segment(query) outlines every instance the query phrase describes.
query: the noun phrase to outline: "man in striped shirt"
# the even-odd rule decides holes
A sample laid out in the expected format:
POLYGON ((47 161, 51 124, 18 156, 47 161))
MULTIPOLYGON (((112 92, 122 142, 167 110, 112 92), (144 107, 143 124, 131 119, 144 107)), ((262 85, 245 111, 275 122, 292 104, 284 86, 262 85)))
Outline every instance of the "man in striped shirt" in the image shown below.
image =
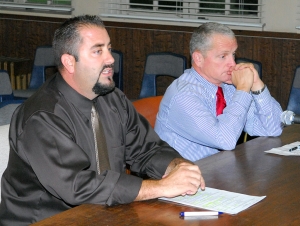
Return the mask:
POLYGON ((231 29, 224 25, 210 22, 202 25, 197 28, 192 35, 190 42, 190 53, 192 57, 192 68, 187 70, 169 86, 161 102, 155 126, 155 130, 161 138, 174 148, 184 157, 192 161, 194 161, 217 153, 221 150, 231 150, 235 148, 237 141, 243 130, 252 136, 280 136, 283 126, 280 121, 280 117, 282 110, 279 104, 271 95, 267 87, 260 78, 253 65, 249 63, 243 63, 236 65, 235 60, 235 55, 238 45, 234 34, 231 29), (222 88, 224 95, 226 106, 221 114, 217 113, 217 94, 218 87, 222 88))

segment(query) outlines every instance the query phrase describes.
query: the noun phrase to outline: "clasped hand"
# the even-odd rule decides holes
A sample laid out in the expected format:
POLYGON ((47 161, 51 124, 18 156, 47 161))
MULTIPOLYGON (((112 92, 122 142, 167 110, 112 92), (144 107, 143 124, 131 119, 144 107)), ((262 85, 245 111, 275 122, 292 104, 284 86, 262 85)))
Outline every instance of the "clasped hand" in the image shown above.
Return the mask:
POLYGON ((259 76, 258 73, 253 64, 249 63, 241 63, 236 65, 232 71, 232 83, 236 88, 238 90, 242 90, 246 92, 255 91, 261 89, 264 85, 259 76))

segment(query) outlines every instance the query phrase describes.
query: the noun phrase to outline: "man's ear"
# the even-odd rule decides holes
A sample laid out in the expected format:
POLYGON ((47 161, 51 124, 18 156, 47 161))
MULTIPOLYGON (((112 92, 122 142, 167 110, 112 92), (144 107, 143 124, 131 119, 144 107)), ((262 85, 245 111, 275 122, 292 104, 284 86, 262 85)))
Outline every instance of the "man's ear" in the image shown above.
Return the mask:
POLYGON ((64 66, 65 70, 69 71, 68 72, 68 73, 73 74, 74 72, 75 63, 75 59, 74 56, 73 56, 69 54, 63 54, 61 57, 61 61, 64 66))
POLYGON ((192 57, 194 64, 195 64, 199 67, 201 66, 204 60, 204 57, 200 51, 194 51, 192 55, 192 57))

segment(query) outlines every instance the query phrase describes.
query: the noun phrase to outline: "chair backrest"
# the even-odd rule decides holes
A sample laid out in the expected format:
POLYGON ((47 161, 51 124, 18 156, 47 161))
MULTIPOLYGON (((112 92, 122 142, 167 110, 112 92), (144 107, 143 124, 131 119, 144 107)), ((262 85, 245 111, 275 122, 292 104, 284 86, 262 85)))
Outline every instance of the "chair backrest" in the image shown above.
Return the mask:
POLYGON ((258 61, 246 58, 236 58, 235 60, 237 64, 240 63, 248 62, 253 64, 258 73, 259 77, 262 78, 262 63, 258 61))
POLYGON ((123 53, 121 51, 115 50, 113 49, 111 53, 115 60, 114 65, 114 73, 113 78, 115 82, 117 88, 118 88, 123 91, 123 53))
POLYGON ((53 51, 52 46, 38 46, 36 50, 35 55, 30 81, 28 89, 37 89, 45 82, 46 78, 46 69, 52 67, 56 67, 54 59, 54 55, 53 51))
POLYGON ((12 88, 8 72, 5 70, 0 70, 0 102, 1 102, 5 99, 13 99, 11 98, 12 94, 12 88))
MULTIPOLYGON (((6 105, 14 103, 17 104, 17 103, 19 104, 25 101, 21 99, 16 99, 13 93, 13 92, 8 72, 5 70, 0 70, 0 108, 5 106, 6 105)), ((1 118, 1 114, 0 116, 1 118)))
POLYGON ((181 74, 182 75, 187 66, 187 60, 185 56, 178 54, 167 52, 159 52, 155 53, 151 53, 147 55, 145 65, 142 83, 139 99, 152 96, 156 96, 157 94, 156 80, 158 76, 169 76, 174 78, 178 78, 181 74))
POLYGON ((152 128, 154 128, 155 123, 156 119, 156 116, 158 112, 160 103, 163 96, 156 96, 152 97, 149 97, 140 99, 133 102, 132 102, 137 111, 146 118, 149 122, 152 128))
POLYGON ((288 103, 287 108, 287 110, 289 110, 299 115, 300 113, 300 65, 296 67, 294 74, 294 76, 291 89, 290 91, 288 103))

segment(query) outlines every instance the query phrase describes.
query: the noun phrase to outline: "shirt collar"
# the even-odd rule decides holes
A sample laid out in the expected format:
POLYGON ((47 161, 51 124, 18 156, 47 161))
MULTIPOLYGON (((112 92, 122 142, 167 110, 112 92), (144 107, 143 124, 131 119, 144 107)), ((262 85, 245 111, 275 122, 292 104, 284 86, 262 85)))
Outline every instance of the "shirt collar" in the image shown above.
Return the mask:
MULTIPOLYGON (((197 80, 210 92, 211 92, 212 95, 215 95, 217 91, 218 88, 219 87, 211 83, 204 78, 192 67, 191 70, 192 70, 191 73, 195 78, 197 80)), ((224 83, 222 83, 221 87, 224 89, 224 83)))
POLYGON ((88 118, 90 118, 93 101, 87 98, 80 94, 71 87, 63 78, 60 74, 61 73, 57 73, 56 79, 57 83, 57 87, 58 89, 66 99, 70 102, 78 109, 88 118))

